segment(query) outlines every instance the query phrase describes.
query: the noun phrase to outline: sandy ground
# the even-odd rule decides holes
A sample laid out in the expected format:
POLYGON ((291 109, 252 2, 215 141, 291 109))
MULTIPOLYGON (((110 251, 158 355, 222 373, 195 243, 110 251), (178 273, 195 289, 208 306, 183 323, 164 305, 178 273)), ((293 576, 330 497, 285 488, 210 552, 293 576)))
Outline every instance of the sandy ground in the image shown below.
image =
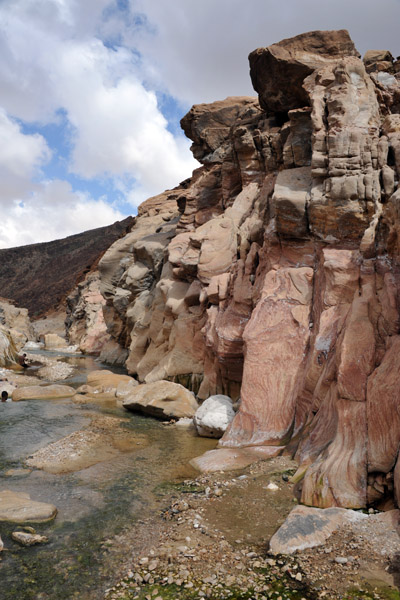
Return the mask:
POLYGON ((271 556, 268 551, 268 540, 284 520, 294 505, 292 485, 286 480, 296 464, 284 456, 267 461, 262 461, 248 468, 240 475, 233 473, 218 473, 186 482, 180 487, 180 491, 162 514, 162 520, 154 530, 153 544, 148 535, 156 521, 142 523, 135 532, 137 540, 147 532, 147 547, 143 553, 134 542, 129 546, 130 533, 125 534, 116 543, 125 543, 130 550, 125 565, 120 567, 120 573, 125 572, 125 577, 105 594, 106 600, 127 599, 153 600, 213 598, 295 599, 299 600, 336 599, 371 599, 392 600, 398 597, 399 570, 395 556, 389 559, 383 553, 387 541, 374 532, 365 530, 355 534, 345 530, 339 531, 328 539, 325 545, 290 556, 271 556), (266 487, 272 482, 280 488, 274 492, 266 487))
POLYGON ((89 425, 83 429, 76 431, 65 437, 39 450, 26 460, 26 464, 30 467, 35 467, 54 474, 66 473, 79 471, 95 464, 116 458, 121 452, 130 452, 141 449, 149 443, 145 435, 132 435, 131 431, 125 430, 119 426, 126 420, 121 418, 104 416, 99 416, 92 419, 89 425))

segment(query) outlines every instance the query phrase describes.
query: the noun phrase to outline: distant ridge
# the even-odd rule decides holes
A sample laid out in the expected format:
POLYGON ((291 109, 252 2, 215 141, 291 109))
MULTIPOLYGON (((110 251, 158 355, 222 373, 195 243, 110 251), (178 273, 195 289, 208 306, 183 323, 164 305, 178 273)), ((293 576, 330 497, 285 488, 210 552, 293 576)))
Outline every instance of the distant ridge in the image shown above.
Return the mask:
POLYGON ((54 241, 34 244, 0 250, 0 296, 11 299, 21 307, 29 308, 30 317, 38 317, 44 314, 51 308, 58 306, 88 271, 93 269, 104 252, 112 243, 130 230, 135 221, 134 217, 128 217, 122 221, 118 221, 111 225, 87 231, 54 241))

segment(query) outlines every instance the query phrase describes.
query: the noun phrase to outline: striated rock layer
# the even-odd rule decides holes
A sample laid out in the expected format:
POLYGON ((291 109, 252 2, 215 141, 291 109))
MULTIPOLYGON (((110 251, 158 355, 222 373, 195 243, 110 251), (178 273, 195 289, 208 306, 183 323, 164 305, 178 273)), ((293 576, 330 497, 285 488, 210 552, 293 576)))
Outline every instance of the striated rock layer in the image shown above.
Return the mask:
POLYGON ((111 362, 125 362, 129 372, 145 383, 167 378, 194 390, 201 400, 219 392, 241 400, 240 409, 219 444, 225 448, 261 448, 254 455, 271 455, 286 450, 294 453, 299 463, 298 490, 302 503, 320 507, 344 507, 387 506, 400 500, 400 467, 397 456, 400 437, 400 328, 400 68, 389 52, 368 52, 364 65, 346 31, 307 33, 250 54, 251 78, 260 99, 240 97, 193 107, 182 120, 183 131, 193 140, 192 152, 202 165, 184 184, 142 204, 132 231, 112 245, 99 263, 99 288, 106 303, 102 309, 109 337, 101 356, 111 362))

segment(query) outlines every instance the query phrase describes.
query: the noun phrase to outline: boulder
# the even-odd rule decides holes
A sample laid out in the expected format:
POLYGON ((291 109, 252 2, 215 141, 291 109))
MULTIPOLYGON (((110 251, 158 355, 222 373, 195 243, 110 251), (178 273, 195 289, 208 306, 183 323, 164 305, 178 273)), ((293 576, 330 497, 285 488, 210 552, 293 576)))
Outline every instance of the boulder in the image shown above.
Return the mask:
POLYGON ((38 399, 56 399, 73 397, 76 393, 75 389, 69 386, 57 384, 44 386, 28 386, 15 389, 12 394, 12 398, 14 402, 25 400, 38 399))
POLYGON ((350 522, 369 518, 368 516, 362 513, 341 508, 335 508, 321 509, 302 506, 298 506, 291 511, 283 524, 273 536, 270 541, 270 552, 274 554, 293 554, 294 552, 321 545, 336 531, 342 526, 350 522))
POLYGON ((126 375, 113 373, 112 371, 106 370, 97 370, 88 373, 87 380, 87 384, 92 389, 87 391, 115 392, 118 397, 122 397, 128 394, 138 383, 133 377, 126 375))
POLYGON ((251 80, 254 88, 259 94, 260 105, 266 112, 282 112, 308 105, 309 101, 307 94, 302 85, 304 79, 316 69, 330 62, 334 63, 346 56, 359 56, 347 30, 338 31, 314 31, 302 34, 292 38, 283 40, 266 48, 260 48, 252 52, 249 56, 251 80))
POLYGON ((398 554, 400 543, 399 527, 400 511, 395 509, 375 514, 369 514, 338 508, 321 509, 302 506, 297 506, 291 512, 283 524, 271 538, 269 551, 273 554, 290 554, 324 544, 334 532, 338 532, 339 539, 342 532, 348 536, 349 532, 356 545, 364 545, 366 540, 373 540, 375 548, 379 548, 380 554, 390 561, 398 554))
POLYGON ((44 339, 45 348, 49 350, 64 348, 66 348, 68 345, 66 340, 57 334, 53 333, 47 333, 49 334, 45 334, 44 339))
POLYGON ((179 419, 183 417, 193 417, 198 407, 197 402, 193 394, 181 385, 166 381, 160 381, 152 383, 140 385, 123 400, 123 407, 129 410, 146 414, 162 419, 170 418, 175 419, 179 419))
POLYGON ((19 523, 32 522, 46 522, 54 519, 57 513, 57 509, 54 505, 31 500, 29 494, 22 492, 14 492, 10 490, 0 491, 0 521, 19 523))
POLYGON ((206 399, 198 409, 195 414, 193 419, 198 435, 206 437, 216 438, 220 438, 223 434, 232 420, 235 414, 231 398, 224 395, 214 395, 206 399))

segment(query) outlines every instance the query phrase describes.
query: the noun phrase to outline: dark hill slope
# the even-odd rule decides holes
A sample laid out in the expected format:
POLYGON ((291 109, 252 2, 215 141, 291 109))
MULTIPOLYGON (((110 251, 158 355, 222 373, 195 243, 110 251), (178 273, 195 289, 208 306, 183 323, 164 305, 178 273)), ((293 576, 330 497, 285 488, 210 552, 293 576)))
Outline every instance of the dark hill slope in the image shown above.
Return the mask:
POLYGON ((109 246, 117 239, 129 231, 134 222, 134 217, 129 217, 122 221, 116 222, 112 225, 91 230, 62 239, 48 242, 0 250, 0 295, 11 299, 20 306, 28 308, 31 317, 37 317, 42 315, 51 308, 56 307, 94 265, 109 246))

